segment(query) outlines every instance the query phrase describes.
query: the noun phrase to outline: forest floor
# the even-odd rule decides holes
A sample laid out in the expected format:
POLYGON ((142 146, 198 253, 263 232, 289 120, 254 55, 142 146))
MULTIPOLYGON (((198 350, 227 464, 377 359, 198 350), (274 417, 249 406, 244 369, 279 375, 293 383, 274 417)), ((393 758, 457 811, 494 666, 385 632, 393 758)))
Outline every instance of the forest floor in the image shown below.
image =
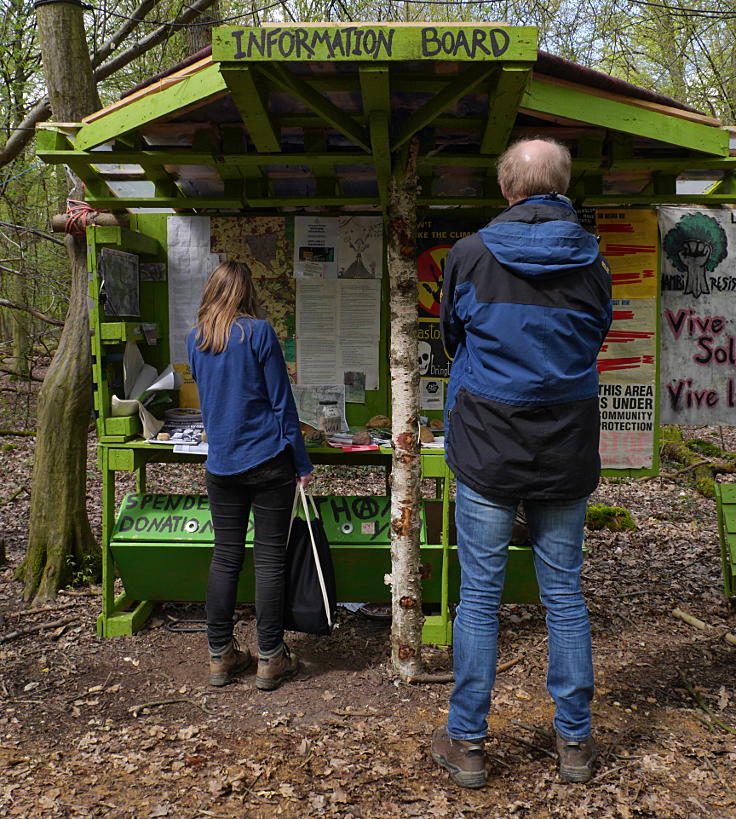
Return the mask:
MULTIPOLYGON (((499 676, 489 719, 488 785, 479 791, 461 790, 430 759, 430 731, 445 720, 451 684, 402 684, 391 671, 389 624, 341 609, 339 626, 329 639, 290 634, 290 644, 304 662, 298 678, 274 692, 257 692, 252 674, 220 690, 208 687, 204 634, 170 631, 173 618, 202 618, 203 606, 163 604, 140 633, 106 640, 95 635, 95 619, 100 609, 99 587, 71 588, 42 609, 25 609, 14 573, 26 546, 34 437, 1 435, 0 538, 5 541, 8 567, 0 570, 0 811, 2 817, 201 817, 389 819, 396 817, 499 817, 662 817, 736 817, 736 734, 735 648, 722 639, 725 632, 736 630, 736 612, 723 598, 715 506, 687 484, 688 473, 645 481, 604 479, 592 500, 630 509, 638 528, 630 532, 589 531, 583 579, 592 622, 597 689, 593 705, 594 731, 602 753, 591 783, 571 786, 558 778, 550 731, 552 708, 545 689, 546 633, 543 610, 537 605, 503 605, 500 615, 499 662, 517 661, 499 676), (671 615, 676 606, 708 623, 706 631, 694 628, 671 615), (692 685, 723 729, 702 710, 685 687, 683 676, 692 685), (13 638, 12 632, 46 622, 48 629, 13 638)), ((374 469, 331 469, 321 467, 316 493, 384 494, 383 476, 374 469)), ((150 472, 149 491, 203 491, 202 468, 162 466, 150 472)), ((88 506, 96 537, 100 529, 100 479, 96 468, 94 436, 90 436, 88 506)), ((736 453, 736 428, 684 428, 686 437, 703 437, 736 453)), ((242 646, 255 647, 253 608, 244 606, 235 632, 242 646)), ((0 426, 22 428, 24 413, 4 393, 0 426)), ((427 646, 426 655, 433 668, 450 668, 449 651, 427 646)), ((664 463, 662 473, 675 473, 678 467, 664 463)))

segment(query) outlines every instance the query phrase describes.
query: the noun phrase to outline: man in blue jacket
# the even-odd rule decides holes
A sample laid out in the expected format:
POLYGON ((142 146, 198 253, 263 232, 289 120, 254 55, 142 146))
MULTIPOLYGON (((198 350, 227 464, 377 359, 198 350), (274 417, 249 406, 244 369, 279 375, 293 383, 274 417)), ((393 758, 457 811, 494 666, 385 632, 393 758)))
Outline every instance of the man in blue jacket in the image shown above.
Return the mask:
POLYGON ((457 478, 456 521, 462 577, 460 599, 454 626, 454 686, 447 723, 433 732, 432 755, 462 787, 481 787, 486 779, 483 745, 495 673, 499 607, 510 540, 517 506, 522 500, 527 517, 542 602, 546 605, 549 636, 548 690, 556 705, 554 721, 562 778, 581 783, 591 778, 596 749, 591 736, 590 702, 594 690, 590 626, 580 584, 583 532, 587 497, 597 486, 600 468, 597 355, 611 323, 610 267, 598 251, 597 239, 580 226, 571 203, 563 194, 570 183, 571 160, 568 148, 551 140, 536 139, 517 142, 498 160, 498 182, 509 207, 477 233, 459 240, 447 256, 442 292, 441 331, 447 354, 453 359, 446 405, 446 459, 457 478))

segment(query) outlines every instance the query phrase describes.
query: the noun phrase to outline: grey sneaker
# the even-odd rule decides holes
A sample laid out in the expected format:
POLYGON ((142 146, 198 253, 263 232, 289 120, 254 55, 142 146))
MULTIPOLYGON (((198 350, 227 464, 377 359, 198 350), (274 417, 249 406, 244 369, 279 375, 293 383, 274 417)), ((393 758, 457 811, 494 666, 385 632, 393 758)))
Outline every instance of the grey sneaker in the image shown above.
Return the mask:
POLYGON ((597 746, 591 737, 582 741, 576 741, 566 740, 557 734, 556 741, 559 758, 559 771, 562 778, 570 782, 583 783, 591 779, 593 771, 594 762, 598 754, 597 746))
POLYGON ((241 651, 234 638, 227 647, 218 653, 210 652, 210 674, 209 681, 210 685, 218 687, 223 686, 245 671, 252 665, 253 658, 249 650, 241 651))
POLYGON ((432 735, 431 752, 434 760, 442 767, 448 770, 453 781, 461 787, 470 788, 479 788, 485 785, 487 776, 485 767, 484 746, 484 739, 462 740, 455 740, 450 737, 445 726, 436 728, 432 735))
POLYGON ((296 655, 291 653, 288 647, 284 643, 282 653, 271 658, 266 659, 259 657, 256 676, 256 687, 261 690, 273 690, 279 687, 283 682, 296 676, 299 670, 299 661, 296 655))

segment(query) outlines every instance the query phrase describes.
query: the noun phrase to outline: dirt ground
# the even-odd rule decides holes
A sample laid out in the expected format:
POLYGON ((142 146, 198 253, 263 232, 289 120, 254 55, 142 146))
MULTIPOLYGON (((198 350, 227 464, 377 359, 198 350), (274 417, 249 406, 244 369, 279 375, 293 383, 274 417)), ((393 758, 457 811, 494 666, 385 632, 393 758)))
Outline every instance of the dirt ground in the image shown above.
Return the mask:
MULTIPOLYGON (((318 817, 357 819, 501 817, 736 817, 736 701, 733 647, 722 636, 736 629, 736 611, 723 599, 714 501, 701 498, 686 482, 687 475, 643 481, 605 479, 592 500, 629 508, 639 528, 634 532, 588 532, 584 581, 592 622, 597 689, 592 711, 601 757, 593 780, 586 785, 566 785, 557 775, 550 732, 552 708, 545 689, 546 635, 543 610, 535 605, 503 605, 499 662, 516 661, 499 676, 489 720, 488 787, 478 791, 459 790, 433 762, 428 750, 430 732, 446 718, 450 684, 406 685, 396 680, 389 662, 389 624, 342 609, 338 628, 329 639, 290 634, 289 641, 304 663, 298 678, 275 692, 257 692, 252 675, 222 689, 208 688, 204 634, 171 631, 176 619, 201 619, 202 606, 163 605, 142 631, 130 637, 99 639, 93 626, 100 607, 99 588, 71 588, 45 609, 25 609, 14 573, 25 549, 33 437, 0 436, 3 481, 0 490, 0 536, 5 542, 9 566, 0 572, 0 811, 2 817, 318 817), (696 616, 710 626, 701 631, 672 616, 675 606, 696 616), (13 637, 12 632, 40 623, 56 624, 34 634, 13 637), (692 687, 711 716, 688 693, 683 677, 692 687)), ((383 481, 376 471, 321 470, 317 491, 383 494, 383 481)), ((152 470, 150 491, 201 490, 201 467, 152 470)), ((89 510, 99 536, 99 481, 90 438, 89 510)), ((688 435, 708 438, 736 452, 736 428, 686 430, 688 435)), ((255 647, 253 611, 243 606, 236 633, 241 645, 255 647)), ((427 646, 426 653, 431 668, 450 668, 449 651, 427 646)))

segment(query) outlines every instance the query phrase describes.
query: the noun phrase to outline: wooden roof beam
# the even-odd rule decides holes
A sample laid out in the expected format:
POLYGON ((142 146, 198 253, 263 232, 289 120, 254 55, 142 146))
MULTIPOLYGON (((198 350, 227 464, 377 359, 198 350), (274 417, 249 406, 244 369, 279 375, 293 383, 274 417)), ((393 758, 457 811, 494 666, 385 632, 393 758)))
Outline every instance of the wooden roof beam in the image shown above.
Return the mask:
POLYGON ((522 98, 520 108, 526 113, 553 116, 556 120, 590 124, 603 127, 613 131, 662 142, 718 156, 727 156, 729 152, 729 138, 727 132, 710 124, 690 121, 628 103, 601 97, 572 88, 558 85, 533 78, 522 98))
POLYGON ((432 98, 409 116, 396 139, 391 146, 391 150, 395 151, 407 142, 412 136, 432 122, 450 106, 497 70, 496 63, 481 62, 473 65, 450 82, 432 98))
POLYGON ((373 162, 376 172, 379 197, 382 207, 387 209, 391 171, 390 126, 390 84, 389 69, 387 65, 367 65, 359 68, 362 103, 364 113, 368 121, 373 162))
POLYGON ((481 139, 480 154, 500 155, 508 144, 516 119, 520 102, 531 76, 532 65, 504 65, 490 80, 488 86, 488 119, 481 139))
POLYGON ((328 99, 310 87, 308 83, 292 73, 281 64, 265 64, 258 64, 258 71, 274 83, 303 103, 327 123, 338 130, 363 150, 370 151, 370 141, 367 132, 349 115, 344 112, 328 99))
POLYGON ((233 101, 258 152, 267 153, 274 153, 282 150, 279 129, 273 123, 268 112, 267 95, 264 91, 254 70, 245 64, 232 67, 221 65, 220 71, 231 94, 233 101))
POLYGON ((91 122, 84 123, 76 135, 75 147, 82 150, 94 147, 156 121, 181 114, 191 107, 202 104, 227 93, 227 87, 217 65, 211 65, 153 94, 144 96, 91 122))

